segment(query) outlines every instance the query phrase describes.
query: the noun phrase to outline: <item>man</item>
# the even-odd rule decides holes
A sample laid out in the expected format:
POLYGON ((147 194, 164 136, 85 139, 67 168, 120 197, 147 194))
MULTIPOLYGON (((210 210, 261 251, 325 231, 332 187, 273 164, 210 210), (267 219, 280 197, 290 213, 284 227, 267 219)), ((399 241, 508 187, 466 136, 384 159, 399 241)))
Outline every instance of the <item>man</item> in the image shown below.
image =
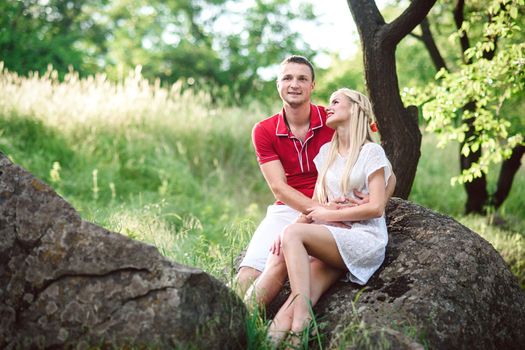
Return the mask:
MULTIPOLYGON (((303 56, 290 56, 281 63, 277 81, 277 89, 283 102, 283 108, 281 112, 256 124, 253 130, 252 138, 260 168, 269 187, 277 200, 275 204, 268 207, 266 216, 255 231, 239 269, 237 281, 240 292, 244 293, 249 286, 264 270, 270 247, 276 236, 302 213, 307 213, 308 209, 320 205, 312 197, 318 173, 313 162, 321 146, 331 140, 334 131, 326 126, 326 113, 324 107, 313 105, 310 97, 315 86, 315 74, 312 64, 303 56)), ((269 302, 280 289, 282 283, 286 278, 286 269, 282 259, 283 268, 271 270, 281 272, 274 277, 275 281, 274 288, 267 292, 269 302)), ((393 181, 388 182, 387 192, 390 197, 395 186, 395 176, 393 181)), ((312 275, 323 272, 312 268, 312 275)))

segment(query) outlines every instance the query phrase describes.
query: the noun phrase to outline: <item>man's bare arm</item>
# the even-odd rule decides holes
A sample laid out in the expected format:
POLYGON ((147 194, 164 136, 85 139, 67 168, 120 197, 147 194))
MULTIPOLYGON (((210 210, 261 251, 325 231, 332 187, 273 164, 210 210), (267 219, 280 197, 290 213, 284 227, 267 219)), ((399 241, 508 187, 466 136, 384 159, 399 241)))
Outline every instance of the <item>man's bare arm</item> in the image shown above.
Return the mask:
POLYGON ((285 173, 281 163, 279 160, 275 160, 260 165, 261 171, 269 187, 277 200, 282 202, 291 207, 303 213, 307 213, 307 209, 319 205, 319 203, 298 191, 287 184, 285 173))
MULTIPOLYGON (((273 194, 276 199, 297 210, 305 214, 309 213, 308 209, 320 205, 317 201, 307 197, 287 184, 285 173, 281 163, 279 160, 274 160, 260 165, 260 168, 267 183, 273 194)), ((394 192, 397 180, 395 175, 393 172, 387 183, 386 191, 386 202, 390 199, 394 192)), ((360 205, 368 202, 369 198, 361 193, 357 193, 358 198, 354 199, 345 199, 351 202, 346 205, 360 205)), ((346 206, 343 203, 341 207, 346 206)))

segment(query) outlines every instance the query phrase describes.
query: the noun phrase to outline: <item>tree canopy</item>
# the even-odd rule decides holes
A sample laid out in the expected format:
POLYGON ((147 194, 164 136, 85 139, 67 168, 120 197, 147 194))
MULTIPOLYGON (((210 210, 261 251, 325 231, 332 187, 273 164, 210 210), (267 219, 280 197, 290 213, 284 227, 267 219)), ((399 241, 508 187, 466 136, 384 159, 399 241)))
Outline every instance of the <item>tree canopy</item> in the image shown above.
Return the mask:
MULTIPOLYGON (((519 159, 523 153, 523 139, 524 125, 522 116, 525 81, 525 45, 522 31, 523 19, 518 15, 525 11, 524 0, 513 0, 471 1, 456 0, 452 1, 443 1, 421 26, 420 32, 413 35, 424 43, 438 73, 435 80, 419 87, 413 100, 407 96, 406 100, 422 106, 427 130, 439 135, 439 147, 453 141, 460 143, 461 174, 452 178, 452 182, 464 183, 468 194, 466 211, 482 212, 487 205, 499 206, 506 196, 501 194, 501 186, 505 186, 508 194, 513 177, 519 166, 519 159), (497 190, 490 198, 485 177, 492 165, 503 163, 497 190), (506 169, 509 161, 515 163, 515 157, 518 161, 511 169, 506 169)), ((406 95, 410 95, 410 91, 406 90, 406 95)))
POLYGON ((143 76, 149 79, 158 79, 166 83, 181 81, 188 85, 200 84, 201 88, 213 89, 214 93, 239 101, 255 91, 263 91, 266 82, 260 70, 275 64, 287 55, 298 52, 313 59, 315 53, 300 35, 291 29, 290 23, 298 21, 313 21, 314 17, 312 6, 305 3, 292 3, 288 0, 255 0, 249 4, 233 0, 171 0, 167 1, 153 0, 19 0, 0 3, 0 56, 7 69, 23 74, 33 71, 45 72, 49 64, 63 75, 71 68, 85 75, 103 71, 112 79, 122 79, 130 71, 140 65, 143 76))

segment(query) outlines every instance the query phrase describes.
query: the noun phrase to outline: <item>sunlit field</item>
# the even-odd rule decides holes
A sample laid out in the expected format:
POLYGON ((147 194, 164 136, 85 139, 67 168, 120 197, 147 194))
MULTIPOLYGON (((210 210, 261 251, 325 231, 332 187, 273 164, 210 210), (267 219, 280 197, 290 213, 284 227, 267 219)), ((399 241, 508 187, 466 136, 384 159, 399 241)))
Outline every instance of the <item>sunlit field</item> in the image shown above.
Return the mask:
MULTIPOLYGON (((226 106, 204 93, 183 89, 177 84, 167 87, 149 83, 136 72, 118 84, 110 82, 102 75, 81 80, 76 74, 68 74, 63 82, 58 82, 56 73, 50 72, 44 76, 19 77, 4 70, 0 77, 0 151, 50 185, 79 211, 83 218, 130 237, 154 244, 166 256, 179 262, 199 267, 226 282, 231 281, 234 259, 244 247, 272 197, 259 171, 251 145, 251 129, 254 123, 278 110, 279 104, 268 106, 253 104, 241 107, 226 106)), ((461 186, 451 187, 450 178, 458 173, 457 144, 444 149, 436 149, 433 136, 425 134, 423 140, 422 155, 410 200, 452 216, 484 237, 500 252, 520 281, 521 286, 525 288, 525 239, 525 169, 521 168, 514 181, 512 193, 498 214, 507 221, 504 226, 492 227, 486 217, 462 217, 465 195, 461 186)), ((492 187, 496 181, 494 172, 489 178, 492 187)), ((250 341, 261 338, 259 334, 255 334, 250 341)))

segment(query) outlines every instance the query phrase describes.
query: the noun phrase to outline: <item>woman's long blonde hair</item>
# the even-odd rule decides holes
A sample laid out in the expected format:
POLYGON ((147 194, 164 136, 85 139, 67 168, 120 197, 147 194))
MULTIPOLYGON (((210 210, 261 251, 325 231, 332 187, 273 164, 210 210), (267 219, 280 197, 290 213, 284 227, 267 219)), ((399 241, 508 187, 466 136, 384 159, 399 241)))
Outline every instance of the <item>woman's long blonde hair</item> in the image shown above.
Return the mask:
MULTIPOLYGON (((330 98, 331 102, 337 94, 343 94, 351 101, 349 124, 350 129, 349 138, 349 150, 341 180, 342 193, 345 195, 351 190, 359 184, 352 184, 350 180, 351 171, 358 157, 361 148, 365 141, 369 141, 374 142, 373 133, 371 128, 371 124, 376 122, 369 99, 364 95, 356 91, 346 88, 341 88, 333 93, 330 98)), ((339 137, 337 131, 333 136, 326 160, 319 172, 316 186, 315 197, 321 203, 326 203, 328 200, 326 184, 326 175, 329 168, 333 163, 338 153, 339 143, 339 137)))

